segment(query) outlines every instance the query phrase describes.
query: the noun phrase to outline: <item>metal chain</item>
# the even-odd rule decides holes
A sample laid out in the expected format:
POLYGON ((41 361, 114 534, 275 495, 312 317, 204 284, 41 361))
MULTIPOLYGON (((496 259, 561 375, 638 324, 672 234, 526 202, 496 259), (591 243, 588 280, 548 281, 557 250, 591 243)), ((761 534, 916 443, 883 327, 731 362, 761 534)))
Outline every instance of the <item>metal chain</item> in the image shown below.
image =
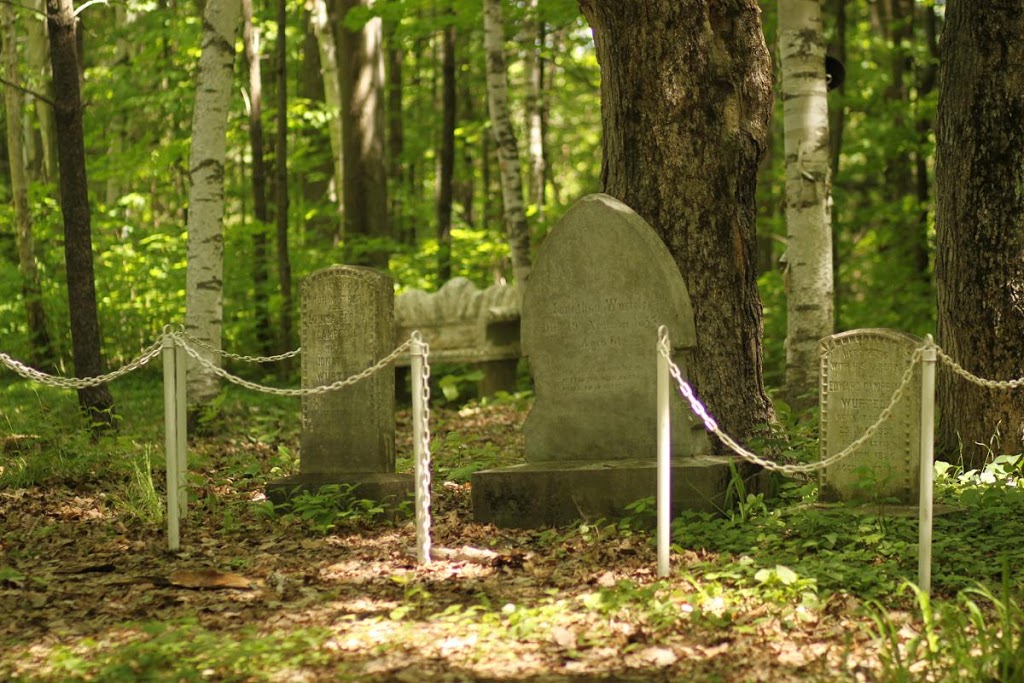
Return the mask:
POLYGON ((0 362, 7 367, 22 377, 46 385, 66 389, 80 389, 93 387, 108 383, 134 371, 145 365, 161 352, 162 338, 161 340, 146 348, 141 354, 121 368, 103 375, 81 378, 61 377, 44 373, 28 366, 12 358, 4 353, 0 353, 0 362))
POLYGON ((973 374, 961 366, 942 350, 937 348, 937 356, 956 374, 974 384, 991 389, 1016 389, 1024 385, 1024 377, 1013 380, 1005 381, 999 381, 984 379, 973 374))
POLYGON ((253 363, 262 363, 275 362, 296 356, 301 353, 301 347, 294 350, 275 355, 262 357, 236 354, 215 347, 209 343, 186 333, 182 333, 182 337, 197 346, 211 353, 217 354, 223 357, 239 361, 253 363))
MULTIPOLYGON (((422 439, 421 446, 424 460, 423 465, 420 469, 420 484, 425 494, 420 501, 420 507, 421 519, 425 521, 425 526, 428 531, 431 526, 431 470, 430 433, 430 365, 429 360, 430 348, 428 343, 420 337, 419 332, 414 332, 413 337, 419 340, 422 352, 422 439)), ((426 555, 429 556, 429 532, 425 541, 428 545, 426 555)))
POLYGON ((721 431, 714 419, 709 415, 705 407, 695 395, 689 384, 682 378, 680 369, 669 356, 667 339, 663 342, 659 340, 659 351, 667 358, 671 375, 675 379, 681 393, 688 401, 692 411, 701 419, 708 431, 714 434, 733 451, 748 461, 767 469, 789 474, 798 473, 808 473, 824 469, 851 455, 874 435, 877 430, 889 419, 894 408, 902 399, 904 393, 912 378, 915 365, 923 356, 926 346, 915 349, 911 357, 909 366, 905 371, 887 406, 880 414, 877 420, 857 439, 840 451, 818 462, 798 465, 781 464, 766 460, 739 445, 732 437, 721 431))
POLYGON ((217 366, 203 356, 189 344, 184 335, 177 333, 171 334, 182 346, 187 354, 197 361, 201 366, 228 381, 243 387, 259 392, 282 396, 311 396, 337 390, 356 383, 372 375, 388 365, 408 349, 411 344, 411 339, 407 340, 388 355, 372 366, 355 375, 337 381, 332 383, 311 388, 289 389, 283 389, 262 385, 237 377, 217 366))

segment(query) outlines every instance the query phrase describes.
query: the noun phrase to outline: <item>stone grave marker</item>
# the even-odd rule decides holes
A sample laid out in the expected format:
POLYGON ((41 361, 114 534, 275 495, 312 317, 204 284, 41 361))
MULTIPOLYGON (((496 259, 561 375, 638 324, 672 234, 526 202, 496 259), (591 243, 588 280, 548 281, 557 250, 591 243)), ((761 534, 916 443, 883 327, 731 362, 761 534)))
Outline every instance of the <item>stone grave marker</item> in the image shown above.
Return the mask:
MULTIPOLYGON (((477 520, 515 528, 567 523, 578 518, 621 516, 629 503, 655 494, 657 327, 668 326, 674 359, 685 373, 689 352, 697 344, 692 312, 684 281, 668 250, 649 225, 630 208, 607 194, 585 196, 565 214, 542 244, 525 291, 522 314, 522 343, 535 383, 536 402, 524 425, 526 464, 474 473, 472 483, 474 511, 477 520)), ((709 456, 708 436, 676 395, 672 400, 673 507, 712 510, 723 505, 731 458, 709 456)))
MULTIPOLYGON (((823 459, 837 453, 862 435, 887 406, 909 364, 913 353, 923 342, 919 337, 887 329, 860 329, 829 336, 820 342, 821 372, 820 415, 820 451, 823 459)), ((893 501, 906 505, 918 504, 919 478, 921 377, 918 363, 911 381, 887 422, 852 455, 825 469, 821 475, 819 497, 822 502, 860 501, 884 502, 893 501)))
MULTIPOLYGON (((380 501, 392 496, 400 500, 413 490, 413 475, 395 473, 394 371, 385 368, 351 386, 301 398, 300 474, 268 484, 268 495, 275 499, 284 499, 297 488, 315 490, 327 484, 357 485, 356 496, 380 501)), ((332 266, 310 274, 301 285, 301 387, 311 388, 328 384, 359 373, 389 354, 395 348, 393 279, 368 267, 332 266)))

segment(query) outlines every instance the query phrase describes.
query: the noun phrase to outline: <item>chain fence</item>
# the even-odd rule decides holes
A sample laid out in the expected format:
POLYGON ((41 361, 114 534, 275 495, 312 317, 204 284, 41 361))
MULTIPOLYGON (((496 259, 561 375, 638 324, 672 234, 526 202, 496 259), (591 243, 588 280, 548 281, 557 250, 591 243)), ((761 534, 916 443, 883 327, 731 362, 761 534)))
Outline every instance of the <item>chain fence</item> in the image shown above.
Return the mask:
POLYGON ((280 354, 268 356, 253 356, 237 354, 222 350, 205 341, 181 331, 179 333, 184 340, 210 353, 226 358, 249 363, 268 363, 275 362, 291 358, 297 356, 301 353, 301 347, 280 354))
POLYGON ((337 390, 356 383, 374 374, 390 364, 397 358, 408 351, 412 342, 411 338, 393 350, 390 354, 366 369, 356 374, 329 384, 309 388, 287 389, 272 387, 249 381, 230 373, 207 359, 192 345, 190 340, 183 334, 179 332, 170 333, 182 347, 188 355, 204 368, 227 381, 251 390, 272 395, 297 397, 317 395, 337 390))
POLYGON ((0 364, 2 364, 23 378, 48 386, 65 389, 81 389, 94 387, 110 382, 130 373, 144 366, 161 353, 162 338, 148 347, 138 356, 119 369, 103 375, 82 378, 66 377, 48 374, 35 369, 13 358, 7 354, 0 352, 0 364))
POLYGON ((659 334, 658 350, 668 361, 670 373, 677 385, 679 392, 687 401, 691 411, 704 425, 707 430, 716 436, 732 451, 747 461, 766 469, 786 474, 809 473, 825 469, 852 455, 874 435, 891 416, 893 411, 902 399, 912 379, 914 368, 929 348, 935 348, 937 359, 945 364, 957 375, 974 384, 991 389, 1017 389, 1024 386, 1024 377, 1006 381, 999 381, 982 378, 966 370, 940 348, 931 343, 927 343, 915 349, 897 387, 894 391, 888 403, 874 423, 865 430, 862 435, 840 451, 817 462, 802 464, 783 464, 765 459, 745 448, 729 435, 722 430, 688 383, 682 377, 681 370, 671 357, 667 334, 659 334))

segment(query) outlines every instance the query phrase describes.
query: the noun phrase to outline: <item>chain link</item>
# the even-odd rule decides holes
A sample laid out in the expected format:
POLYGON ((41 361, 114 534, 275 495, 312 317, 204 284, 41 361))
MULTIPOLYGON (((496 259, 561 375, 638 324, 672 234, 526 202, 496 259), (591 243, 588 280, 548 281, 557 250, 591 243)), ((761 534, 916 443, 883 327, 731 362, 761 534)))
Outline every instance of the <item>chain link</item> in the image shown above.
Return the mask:
POLYGON ((388 355, 373 365, 357 374, 334 382, 330 384, 310 388, 290 389, 284 389, 266 386, 237 377, 217 366, 203 356, 187 342, 183 334, 177 333, 171 334, 184 349, 186 353, 199 363, 205 369, 230 382, 258 392, 281 396, 301 397, 321 394, 340 389, 346 386, 353 385, 377 372, 390 364, 410 347, 411 339, 407 340, 388 355))
POLYGON ((274 362, 294 357, 301 353, 301 347, 294 350, 275 355, 261 357, 236 354, 217 348, 205 341, 185 333, 181 333, 182 338, 206 351, 219 355, 222 357, 244 362, 253 363, 265 363, 274 362))
POLYGON ((65 389, 81 389, 99 386, 115 380, 144 366, 161 352, 162 337, 161 340, 146 348, 141 354, 121 368, 103 375, 81 378, 61 377, 44 373, 28 366, 12 358, 5 353, 0 353, 0 362, 7 367, 22 377, 45 385, 65 389))
POLYGON ((421 417, 422 435, 421 446, 423 457, 423 461, 420 468, 420 479, 418 483, 425 493, 420 500, 420 515, 427 532, 426 537, 423 541, 426 545, 424 556, 429 557, 430 548, 429 531, 431 524, 431 493, 430 410, 430 365, 429 361, 430 349, 429 345, 418 332, 414 332, 411 339, 419 342, 422 353, 422 404, 423 408, 421 417))
POLYGON ((974 384, 991 389, 1017 389, 1024 385, 1024 377, 1012 380, 1004 381, 998 381, 981 378, 973 374, 964 368, 955 361, 941 349, 937 349, 937 356, 943 362, 956 374, 974 384))
POLYGON ((926 346, 915 349, 911 357, 910 362, 888 404, 873 424, 857 439, 840 451, 818 462, 798 465, 777 463, 764 459, 741 446, 720 428, 697 397, 688 383, 682 379, 681 372, 669 355, 667 341, 663 342, 659 340, 659 351, 667 358, 671 375, 675 379, 681 393, 688 401, 692 410, 703 422, 707 430, 714 434, 734 452, 746 460, 763 468, 788 474, 809 473, 824 469, 850 456, 874 435, 877 430, 889 419, 895 407, 902 399, 905 391, 911 381, 914 368, 923 355, 926 346))

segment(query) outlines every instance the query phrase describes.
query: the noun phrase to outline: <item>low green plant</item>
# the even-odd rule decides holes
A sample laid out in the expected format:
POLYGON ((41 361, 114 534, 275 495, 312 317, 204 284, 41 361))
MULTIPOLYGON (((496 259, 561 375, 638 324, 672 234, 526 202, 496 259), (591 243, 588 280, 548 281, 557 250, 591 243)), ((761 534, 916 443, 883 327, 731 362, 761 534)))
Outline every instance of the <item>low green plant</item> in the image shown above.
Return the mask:
POLYGON ((147 445, 137 457, 128 457, 128 471, 126 480, 119 490, 112 494, 115 507, 122 515, 149 525, 157 525, 163 521, 163 512, 160 496, 154 484, 151 468, 150 449, 147 445))
POLYGON ((926 680, 949 682, 977 682, 1008 683, 1024 680, 1024 610, 1020 605, 1019 587, 1013 587, 1005 570, 1001 593, 998 597, 987 587, 978 585, 964 590, 954 600, 934 601, 910 583, 904 588, 915 596, 918 615, 916 621, 906 622, 895 619, 879 604, 874 604, 870 610, 880 648, 879 658, 882 668, 881 680, 887 683, 897 683, 926 680))
MULTIPOLYGON (((341 526, 377 523, 389 515, 389 508, 385 503, 357 497, 354 493, 357 485, 345 484, 331 484, 320 487, 316 492, 300 489, 294 491, 283 506, 268 506, 262 509, 272 516, 296 519, 315 533, 324 535, 341 526)), ((404 507, 397 506, 399 514, 404 507)))

